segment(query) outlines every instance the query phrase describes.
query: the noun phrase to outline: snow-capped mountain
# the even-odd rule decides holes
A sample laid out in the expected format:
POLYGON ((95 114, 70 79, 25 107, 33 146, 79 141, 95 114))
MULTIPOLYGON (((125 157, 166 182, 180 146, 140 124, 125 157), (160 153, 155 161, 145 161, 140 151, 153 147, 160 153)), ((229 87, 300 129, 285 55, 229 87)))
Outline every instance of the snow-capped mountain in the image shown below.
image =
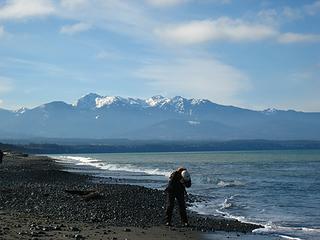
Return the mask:
POLYGON ((256 111, 230 106, 219 105, 205 99, 189 99, 179 96, 169 98, 158 95, 147 99, 131 98, 126 98, 118 96, 101 96, 93 92, 82 97, 73 104, 57 101, 41 105, 32 109, 22 108, 16 111, 0 109, 0 138, 39 137, 72 138, 118 138, 141 139, 212 139, 216 140, 237 139, 272 139, 276 140, 283 139, 289 140, 296 139, 320 140, 320 113, 311 113, 297 112, 292 110, 286 111, 271 109, 256 111))
POLYGON ((146 99, 132 98, 125 98, 118 96, 102 96, 92 93, 84 96, 80 98, 74 106, 78 108, 87 109, 103 108, 115 106, 134 106, 140 108, 155 108, 171 110, 177 112, 184 113, 187 106, 191 106, 198 105, 204 103, 208 103, 208 100, 198 99, 187 99, 180 96, 177 96, 173 98, 167 98, 160 95, 154 96, 150 98, 146 99))

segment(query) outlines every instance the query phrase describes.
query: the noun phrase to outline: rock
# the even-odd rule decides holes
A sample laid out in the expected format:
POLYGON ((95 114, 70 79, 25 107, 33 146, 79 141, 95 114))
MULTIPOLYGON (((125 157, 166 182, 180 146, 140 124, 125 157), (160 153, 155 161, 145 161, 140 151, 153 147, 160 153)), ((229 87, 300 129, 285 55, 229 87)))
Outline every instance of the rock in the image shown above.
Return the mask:
POLYGON ((92 200, 96 200, 102 198, 102 197, 99 192, 95 191, 97 192, 93 192, 86 195, 82 196, 83 200, 87 201, 92 200))
POLYGON ((61 226, 55 226, 54 225, 53 230, 60 231, 61 230, 61 226))
POLYGON ((85 239, 82 235, 78 234, 77 234, 73 236, 75 237, 73 238, 78 239, 85 239))
POLYGON ((80 231, 80 229, 76 227, 70 227, 70 230, 73 231, 80 231))

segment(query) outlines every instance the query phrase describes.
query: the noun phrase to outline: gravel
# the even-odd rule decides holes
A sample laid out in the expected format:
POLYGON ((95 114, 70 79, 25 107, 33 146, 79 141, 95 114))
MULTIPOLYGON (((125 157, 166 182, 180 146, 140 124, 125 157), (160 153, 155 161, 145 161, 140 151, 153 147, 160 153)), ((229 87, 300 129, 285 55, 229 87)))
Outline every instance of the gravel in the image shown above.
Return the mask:
MULTIPOLYGON (((97 223, 103 223, 111 226, 128 227, 146 227, 163 225, 164 221, 165 196, 163 191, 156 190, 138 186, 119 184, 112 184, 98 183, 88 176, 66 172, 50 158, 38 156, 19 156, 13 154, 4 158, 4 162, 0 167, 0 211, 8 211, 55 219, 62 219, 65 221, 77 221, 97 223), (94 197, 86 199, 82 194, 81 196, 82 191, 95 192, 94 197), (78 190, 79 194, 70 193, 78 190)), ((227 231, 250 232, 254 229, 262 227, 257 225, 244 223, 234 220, 219 218, 213 218, 200 216, 192 212, 188 212, 191 228, 195 230, 204 231, 215 231, 220 230, 227 231)), ((178 213, 175 212, 174 224, 179 225, 178 213)), ((75 239, 81 239, 80 236, 75 239)))

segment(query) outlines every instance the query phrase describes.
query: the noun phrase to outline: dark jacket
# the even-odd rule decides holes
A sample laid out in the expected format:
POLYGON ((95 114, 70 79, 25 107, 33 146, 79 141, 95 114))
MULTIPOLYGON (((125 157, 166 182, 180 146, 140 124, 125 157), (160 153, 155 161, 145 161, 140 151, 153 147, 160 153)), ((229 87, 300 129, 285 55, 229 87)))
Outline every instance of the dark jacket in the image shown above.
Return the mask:
POLYGON ((171 193, 175 193, 180 194, 186 192, 184 184, 181 182, 182 178, 181 173, 177 171, 176 171, 172 173, 169 179, 169 181, 168 185, 166 189, 167 192, 171 193))
POLYGON ((0 163, 2 163, 3 155, 4 155, 1 149, 0 152, 0 163))

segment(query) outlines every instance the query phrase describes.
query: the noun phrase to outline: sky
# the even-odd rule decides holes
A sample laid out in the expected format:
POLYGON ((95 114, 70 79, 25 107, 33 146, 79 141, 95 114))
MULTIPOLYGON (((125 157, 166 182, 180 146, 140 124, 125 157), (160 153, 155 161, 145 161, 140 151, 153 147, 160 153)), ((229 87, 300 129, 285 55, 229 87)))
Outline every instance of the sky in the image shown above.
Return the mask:
POLYGON ((299 111, 320 112, 320 0, 173 0, 0 0, 0 108, 9 109, 30 108, 49 102, 57 100, 73 103, 82 96, 91 92, 106 96, 115 96, 147 98, 156 95, 171 97, 178 95, 188 98, 204 98, 223 105, 230 105, 259 110, 270 108, 285 109, 294 109, 299 111))

